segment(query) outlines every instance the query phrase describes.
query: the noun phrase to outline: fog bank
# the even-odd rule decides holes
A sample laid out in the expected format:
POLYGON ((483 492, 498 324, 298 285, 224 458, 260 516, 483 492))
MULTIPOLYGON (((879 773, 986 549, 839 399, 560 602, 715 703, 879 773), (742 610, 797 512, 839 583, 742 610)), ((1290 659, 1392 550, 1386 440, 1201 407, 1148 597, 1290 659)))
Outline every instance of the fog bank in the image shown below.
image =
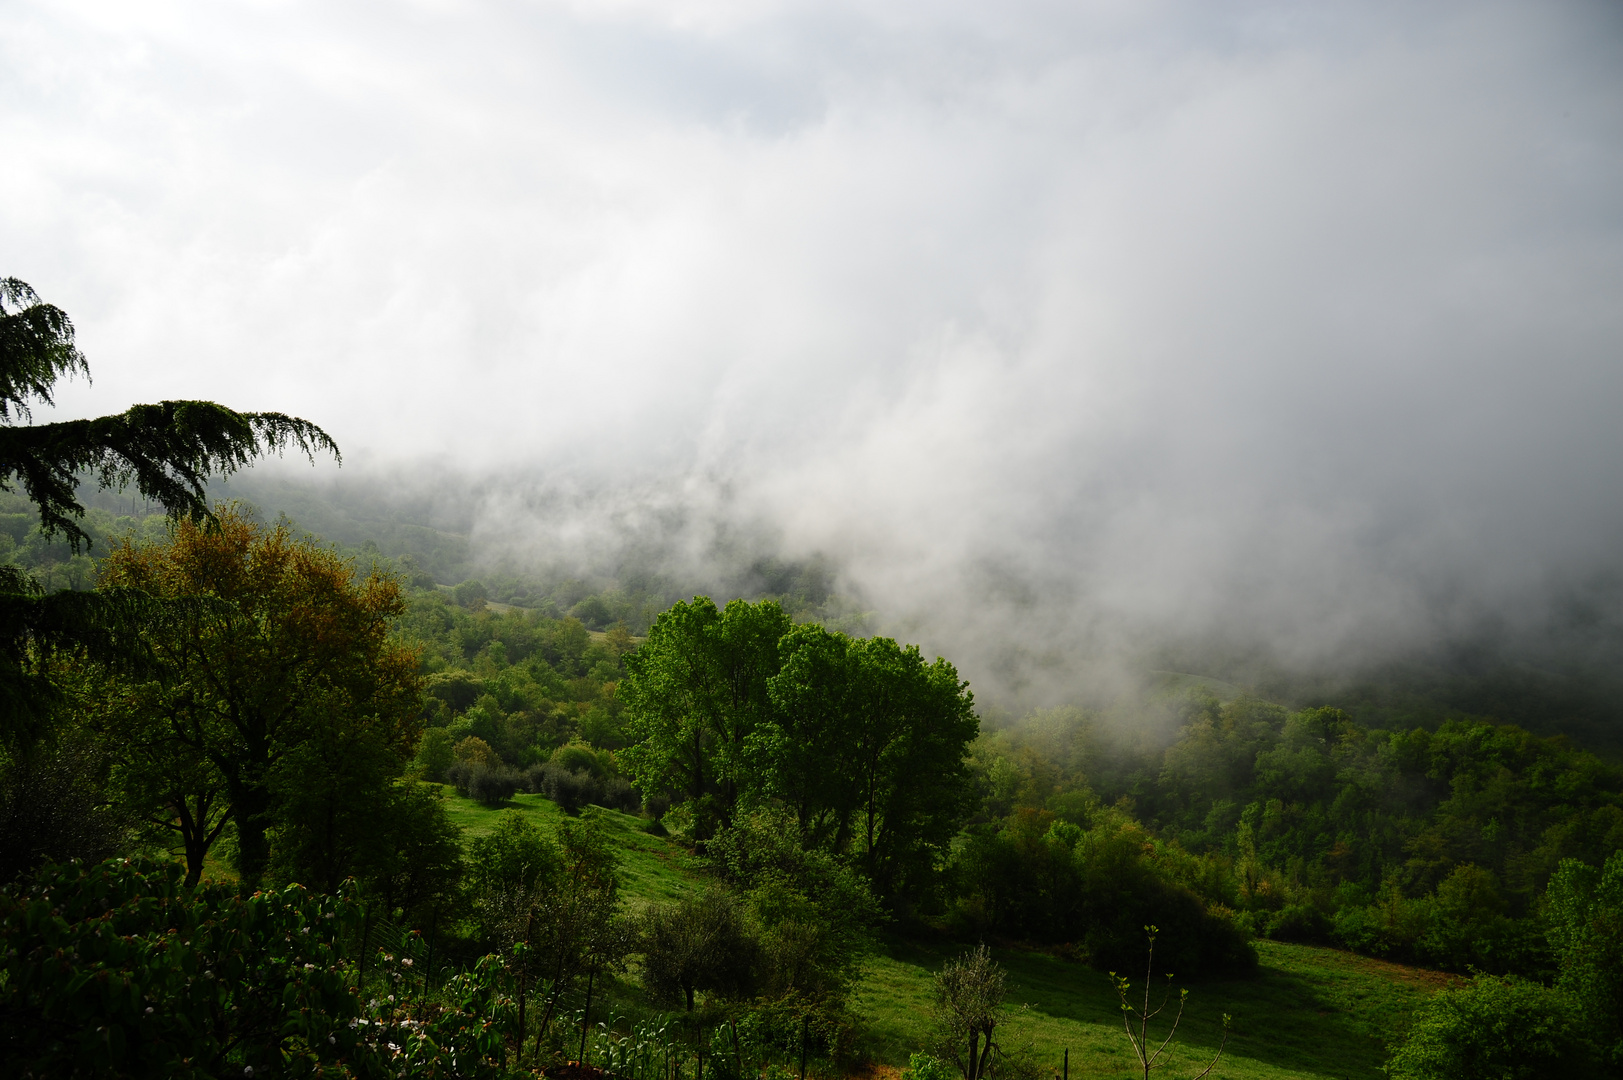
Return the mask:
POLYGON ((825 560, 882 626, 956 658, 978 681, 1053 696, 1099 674, 1083 657, 1137 664, 1170 641, 1216 641, 1296 667, 1350 666, 1458 640, 1574 637, 1603 652, 1617 643, 1623 372, 1623 14, 1615 4, 1021 4, 623 4, 13 5, 0 53, 8 168, 0 171, 0 272, 21 276, 76 317, 97 381, 62 395, 63 414, 86 414, 162 397, 202 397, 316 419, 347 449, 346 476, 445 491, 490 563, 652 561, 697 580, 743 551, 825 560))

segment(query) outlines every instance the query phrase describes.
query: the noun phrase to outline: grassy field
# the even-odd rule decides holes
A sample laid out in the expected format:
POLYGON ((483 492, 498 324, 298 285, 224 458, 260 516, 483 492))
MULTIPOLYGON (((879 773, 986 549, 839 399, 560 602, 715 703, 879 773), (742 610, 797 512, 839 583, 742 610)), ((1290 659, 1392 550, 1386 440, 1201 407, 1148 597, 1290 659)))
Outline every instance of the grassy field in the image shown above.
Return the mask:
MULTIPOLYGON (((1232 1034, 1214 1078, 1377 1078, 1389 1043, 1398 1036, 1415 1006, 1444 983, 1446 977, 1331 950, 1260 941, 1261 971, 1253 978, 1176 982, 1191 992, 1165 1076, 1193 1075, 1210 1060, 1220 1042, 1222 1013, 1233 1016, 1232 1034)), ((1136 1076, 1134 1057, 1123 1032, 1118 999, 1106 973, 1036 952, 996 949, 993 954, 1009 973, 1008 1001, 1014 1012, 1003 1045, 1022 1048, 1044 1067, 1058 1074, 1065 1049, 1070 1050, 1070 1075, 1091 1080, 1136 1076)), ((869 967, 856 1009, 868 1022, 867 1052, 878 1063, 901 1066, 925 1041, 932 972, 965 948, 960 944, 893 939, 869 967)), ((1161 1020, 1169 1020, 1177 1008, 1175 999, 1161 1020)), ((1166 1023, 1151 1028, 1165 1035, 1166 1023)))
MULTIPOLYGON (((1332 950, 1260 941, 1261 968, 1257 976, 1241 979, 1179 981, 1191 994, 1165 1077, 1194 1074, 1208 1062, 1220 1042, 1222 1013, 1234 1017, 1228 1047, 1213 1077, 1234 1080, 1373 1080, 1416 1005, 1446 982, 1448 977, 1332 950)), ((1009 1000, 1013 1013, 1003 1045, 1023 1047, 1034 1060, 1057 1074, 1064 1051, 1070 1049, 1070 1075, 1088 1080, 1113 1080, 1138 1075, 1121 1024, 1118 999, 1105 973, 1039 952, 996 948, 995 956, 1009 972, 1009 1000)), ((932 974, 948 959, 965 951, 962 943, 890 935, 869 963, 853 1008, 865 1023, 863 1050, 879 1066, 904 1066, 910 1053, 926 1045, 932 974)), ((621 851, 624 895, 634 905, 671 899, 702 887, 703 880, 691 856, 679 845, 645 831, 643 818, 591 806, 582 814, 598 821, 621 851)), ((488 808, 445 789, 447 810, 469 839, 489 830, 502 813, 517 811, 544 828, 554 829, 565 816, 557 806, 539 795, 519 795, 502 808, 488 808)))
MULTIPOLYGON (((678 845, 644 831, 645 818, 599 807, 586 807, 581 817, 596 821, 620 851, 622 894, 633 906, 676 898, 702 886, 702 880, 690 855, 678 845)), ((502 807, 492 808, 459 796, 448 785, 443 788, 449 818, 464 830, 465 841, 487 833, 504 813, 517 812, 545 830, 554 831, 566 815, 556 804, 537 794, 518 794, 502 807)))

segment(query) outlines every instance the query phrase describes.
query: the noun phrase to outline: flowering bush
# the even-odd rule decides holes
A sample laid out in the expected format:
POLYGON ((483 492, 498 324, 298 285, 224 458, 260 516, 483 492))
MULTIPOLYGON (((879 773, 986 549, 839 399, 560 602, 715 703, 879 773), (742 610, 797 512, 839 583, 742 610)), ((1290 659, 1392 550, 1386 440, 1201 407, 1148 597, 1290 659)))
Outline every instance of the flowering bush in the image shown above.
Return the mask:
POLYGON ((502 1077, 503 1044, 513 1005, 499 990, 498 966, 492 958, 473 972, 454 978, 433 1001, 408 998, 410 962, 387 957, 375 971, 389 989, 363 1002, 354 964, 341 956, 341 944, 363 917, 351 885, 327 896, 296 886, 244 895, 220 883, 186 887, 177 864, 122 858, 90 867, 51 866, 0 893, 0 1056, 17 1076, 104 1074, 132 1077, 376 1077, 502 1077))

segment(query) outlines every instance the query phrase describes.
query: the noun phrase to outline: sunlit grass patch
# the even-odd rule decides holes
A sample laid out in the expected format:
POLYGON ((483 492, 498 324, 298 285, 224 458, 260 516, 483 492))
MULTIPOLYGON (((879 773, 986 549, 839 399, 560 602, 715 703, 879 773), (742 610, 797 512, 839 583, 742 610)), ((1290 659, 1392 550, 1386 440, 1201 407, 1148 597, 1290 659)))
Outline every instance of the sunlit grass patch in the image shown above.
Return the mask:
MULTIPOLYGON (((1291 1077, 1348 1080, 1380 1077, 1387 1046, 1399 1036, 1415 1006, 1446 981, 1446 977, 1335 951, 1261 941, 1261 968, 1255 978, 1175 980, 1191 993, 1165 1075, 1192 1074, 1210 1060, 1221 1040, 1221 1016, 1226 1012, 1234 1016, 1234 1029, 1215 1077, 1271 1079, 1291 1077)), ((1000 1042, 1008 1048, 1025 1047, 1046 1073, 1059 1074, 1065 1050, 1070 1049, 1070 1075, 1095 1080, 1139 1075, 1122 1027, 1119 1002, 1106 973, 1040 953, 997 948, 994 957, 1008 969, 1011 1018, 1000 1042)), ((856 1008, 867 1025, 866 1050, 881 1064, 900 1065, 926 1042, 932 975, 945 960, 966 950, 965 944, 892 938, 869 966, 856 1008)), ((1143 971, 1129 973, 1141 993, 1143 971)), ((1163 1021, 1177 1011, 1175 998, 1163 1021)))
MULTIPOLYGON (((633 906, 673 899, 703 886, 690 853, 671 840, 646 832, 645 819, 619 811, 592 806, 582 809, 582 817, 596 821, 620 852, 622 893, 633 906)), ((452 787, 442 786, 449 819, 462 828, 465 842, 489 832, 504 813, 517 811, 538 826, 553 832, 567 816, 555 803, 538 794, 518 794, 500 807, 490 807, 457 795, 452 787)))

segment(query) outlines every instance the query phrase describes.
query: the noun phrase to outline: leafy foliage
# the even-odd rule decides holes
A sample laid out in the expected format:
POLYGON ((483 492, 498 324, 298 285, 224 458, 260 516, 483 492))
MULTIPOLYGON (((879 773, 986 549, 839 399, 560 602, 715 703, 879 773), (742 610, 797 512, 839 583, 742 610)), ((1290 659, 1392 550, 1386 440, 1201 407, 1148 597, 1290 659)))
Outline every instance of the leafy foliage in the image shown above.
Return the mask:
POLYGON ((983 943, 973 951, 945 964, 935 979, 934 1019, 943 1055, 956 1064, 964 1080, 976 1080, 987 1075, 996 1047, 994 1036, 1005 1015, 1006 973, 992 958, 989 950, 983 943))
POLYGON ((455 1006, 436 1005, 432 1016, 413 1019, 391 1004, 365 1003, 353 987, 354 973, 342 946, 361 921, 361 908, 348 887, 324 896, 297 886, 245 895, 222 885, 188 886, 177 865, 118 860, 85 868, 54 867, 0 894, 0 1057, 26 1074, 55 1075, 85 1068, 130 1077, 297 1076, 494 1076, 500 1072, 501 1034, 488 1021, 506 1010, 487 979, 464 978, 448 994, 455 1006))
POLYGON ((1205 969, 1184 942, 1217 943, 1216 923, 1283 940, 1336 944, 1396 960, 1542 977, 1553 965, 1539 917, 1539 898, 1560 861, 1573 857, 1596 866, 1623 846, 1623 772, 1566 743, 1478 719, 1449 720, 1437 728, 1394 732, 1365 728, 1334 708, 1289 709, 1243 697, 1225 704, 1199 697, 1184 700, 1181 728, 1169 744, 1120 745, 1097 717, 1075 710, 1038 714, 982 739, 972 751, 987 814, 956 857, 957 917, 979 929, 1075 942, 1100 962, 1122 963, 1134 917, 1163 927, 1162 947, 1183 972, 1205 969), (1098 945, 1112 905, 1079 901, 1114 891, 1120 898, 1115 960, 1098 945), (1178 894, 1206 909, 1178 919, 1157 909, 1178 894), (1077 879, 1104 887, 1103 894, 1076 888, 1077 879))
POLYGON ((1509 977, 1479 975, 1464 986, 1443 990, 1421 1009, 1404 1044, 1392 1055, 1387 1072, 1396 1080, 1476 1080, 1481 1077, 1532 1080, 1558 1076, 1579 1079, 1598 1075, 1592 1047, 1579 1013, 1570 1000, 1537 984, 1509 977))
POLYGON ((1556 986, 1576 1004, 1611 1069, 1623 1068, 1623 852, 1614 853, 1599 870, 1576 860, 1564 861, 1553 876, 1547 894, 1546 913, 1550 942, 1560 970, 1556 986))
MULTIPOLYGON (((201 784, 222 788, 236 829, 238 870, 248 883, 258 882, 272 862, 270 835, 279 790, 288 809, 304 806, 315 816, 282 815, 281 828, 296 831, 317 819, 330 834, 333 822, 320 808, 336 812, 368 791, 380 792, 403 767, 417 739, 419 692, 415 655, 389 638, 390 621, 404 609, 397 581, 376 571, 357 581, 348 562, 281 524, 262 527, 228 506, 210 529, 181 520, 166 544, 120 543, 103 566, 103 583, 161 597, 214 596, 229 608, 150 628, 143 636, 159 670, 156 678, 115 678, 102 722, 118 739, 154 760, 139 772, 154 784, 147 797, 176 815, 194 882, 207 850, 207 817, 188 819, 184 809, 201 784)), ((329 839, 319 876, 334 881, 346 858, 329 839)), ((352 838, 367 827, 364 814, 347 824, 352 838)))

